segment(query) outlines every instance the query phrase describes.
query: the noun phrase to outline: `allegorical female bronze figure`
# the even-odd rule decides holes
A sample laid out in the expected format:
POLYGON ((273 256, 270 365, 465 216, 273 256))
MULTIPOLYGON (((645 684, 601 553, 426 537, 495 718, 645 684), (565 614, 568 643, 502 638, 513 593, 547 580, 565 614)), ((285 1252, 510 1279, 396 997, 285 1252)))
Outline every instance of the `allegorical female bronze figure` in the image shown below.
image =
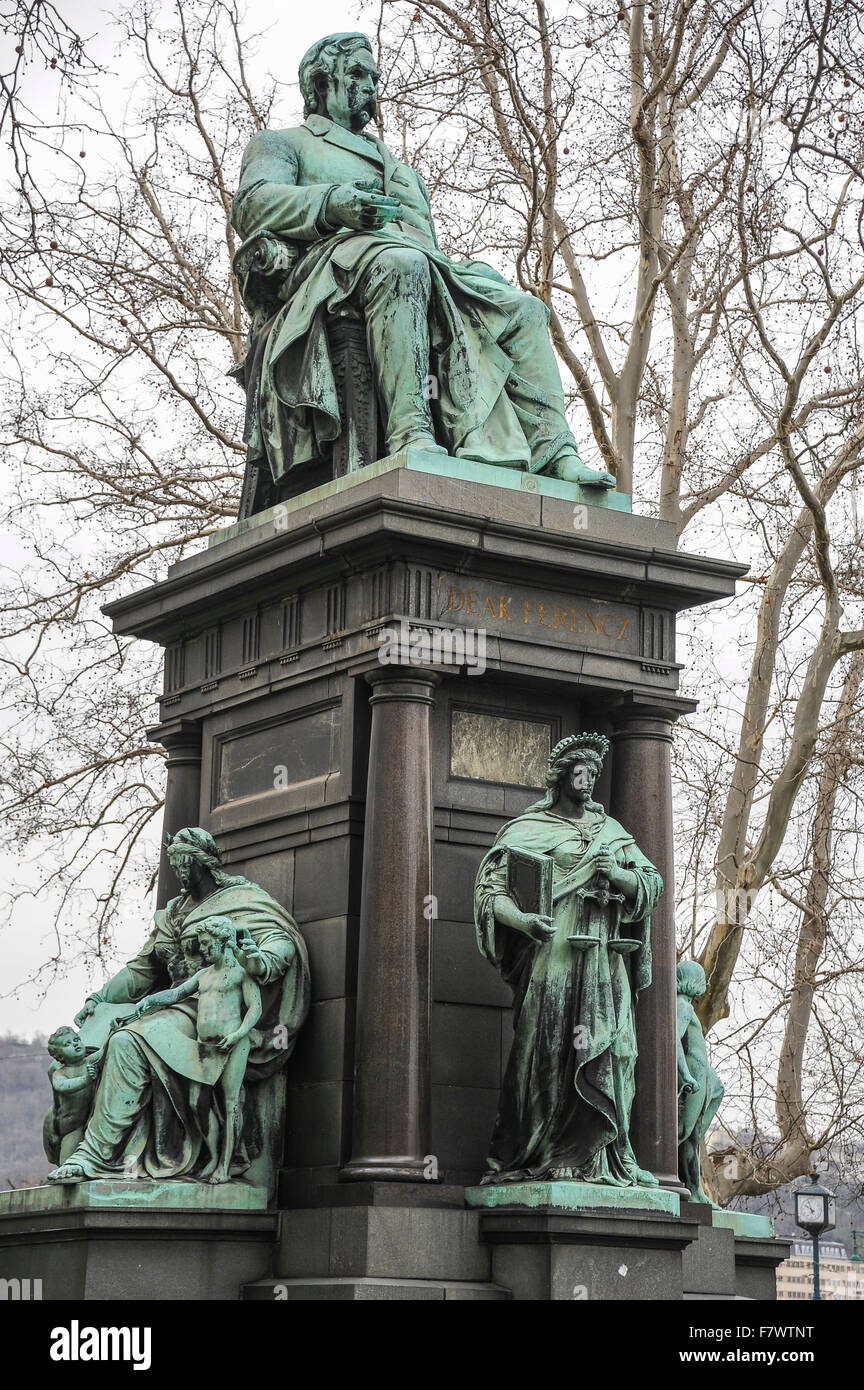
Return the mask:
POLYGON ((513 989, 515 1034, 492 1137, 484 1183, 569 1179, 620 1186, 656 1186, 657 1179, 638 1165, 628 1137, 637 1051, 634 1021, 634 997, 651 983, 650 914, 663 889, 662 879, 625 829, 590 797, 609 744, 603 734, 582 733, 562 740, 550 754, 546 797, 503 826, 477 872, 475 914, 479 947, 513 989))

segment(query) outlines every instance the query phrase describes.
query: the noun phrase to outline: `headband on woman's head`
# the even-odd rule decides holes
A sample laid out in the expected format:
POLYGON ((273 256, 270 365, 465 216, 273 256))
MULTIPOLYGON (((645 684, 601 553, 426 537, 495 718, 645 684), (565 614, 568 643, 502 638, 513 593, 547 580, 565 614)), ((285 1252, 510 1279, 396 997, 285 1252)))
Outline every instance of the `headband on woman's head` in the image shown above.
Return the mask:
POLYGON ((548 764, 550 770, 558 770, 571 763, 578 761, 581 756, 588 755, 590 761, 597 761, 601 766, 610 746, 608 738, 604 735, 597 733, 580 733, 563 738, 552 750, 548 764))
POLYGON ((169 851, 175 850, 196 861, 210 866, 220 864, 222 856, 220 850, 212 836, 201 827, 187 827, 178 831, 173 835, 166 836, 166 841, 169 851))

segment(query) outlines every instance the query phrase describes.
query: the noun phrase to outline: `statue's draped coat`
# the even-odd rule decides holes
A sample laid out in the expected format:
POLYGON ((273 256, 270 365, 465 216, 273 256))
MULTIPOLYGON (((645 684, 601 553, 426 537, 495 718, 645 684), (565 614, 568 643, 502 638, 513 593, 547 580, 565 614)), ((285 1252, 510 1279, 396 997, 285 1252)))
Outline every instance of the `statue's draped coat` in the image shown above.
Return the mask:
MULTIPOLYGON (((544 333, 548 333, 549 310, 539 301, 518 293, 491 267, 481 262, 452 262, 438 247, 428 194, 421 177, 394 157, 380 139, 351 132, 320 115, 310 115, 302 127, 257 133, 246 148, 231 218, 245 244, 264 232, 283 238, 297 247, 301 256, 279 294, 286 304, 252 341, 245 371, 255 377, 255 391, 245 380, 252 408, 247 412, 246 439, 251 459, 268 457, 275 483, 290 469, 318 457, 340 433, 340 414, 326 331, 326 317, 350 298, 382 249, 405 247, 425 252, 433 285, 429 314, 430 368, 438 389, 431 401, 438 437, 452 455, 538 471, 547 459, 530 450, 515 407, 503 390, 514 365, 499 341, 509 331, 515 299, 530 304, 544 333), (324 216, 329 193, 340 184, 364 181, 401 200, 401 216, 382 230, 368 233, 328 227, 324 216)), ((562 435, 550 436, 545 454, 550 459, 561 449, 562 435)), ((560 392, 560 382, 546 391, 560 392)), ((386 361, 376 368, 386 373, 386 361)))

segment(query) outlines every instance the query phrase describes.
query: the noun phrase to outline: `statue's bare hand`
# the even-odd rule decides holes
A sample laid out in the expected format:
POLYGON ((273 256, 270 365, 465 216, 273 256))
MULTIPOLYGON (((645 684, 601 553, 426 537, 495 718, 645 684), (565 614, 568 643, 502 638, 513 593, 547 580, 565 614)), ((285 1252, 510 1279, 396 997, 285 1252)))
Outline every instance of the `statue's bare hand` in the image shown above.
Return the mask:
POLYGON ((614 883, 618 875, 618 867, 613 853, 607 848, 600 849, 594 858, 594 865, 596 870, 604 875, 614 883))
POLYGON ((255 979, 263 979, 267 972, 266 961, 247 928, 241 928, 238 932, 237 945, 235 949, 235 954, 239 963, 255 979))
POLYGON ((73 1021, 76 1027, 79 1027, 94 1013, 97 1006, 97 1001, 88 998, 85 1002, 81 1009, 74 1017, 73 1021))
POLYGON ((386 224, 399 216, 402 209, 399 200, 375 190, 375 184, 369 180, 337 186, 330 194, 325 210, 325 219, 333 225, 364 231, 381 230, 386 224))
POLYGON ((551 917, 543 915, 525 913, 523 917, 523 929, 535 940, 542 944, 552 939, 555 934, 555 928, 551 917))

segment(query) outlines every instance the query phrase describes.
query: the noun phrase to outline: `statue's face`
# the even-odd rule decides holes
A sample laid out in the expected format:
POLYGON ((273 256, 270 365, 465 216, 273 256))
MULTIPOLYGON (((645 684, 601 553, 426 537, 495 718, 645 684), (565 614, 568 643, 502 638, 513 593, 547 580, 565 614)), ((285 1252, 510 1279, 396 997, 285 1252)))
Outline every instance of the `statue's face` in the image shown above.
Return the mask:
POLYGON ((565 786, 570 795, 577 799, 587 799, 591 796, 597 776, 596 771, 590 763, 575 762, 569 770, 565 779, 565 786))
POLYGON ((71 1032, 64 1036, 54 1044, 54 1053, 55 1059, 64 1064, 72 1063, 82 1060, 86 1054, 86 1049, 78 1034, 71 1032))
POLYGON ((199 944, 200 954, 206 963, 211 964, 219 960, 221 951, 221 943, 208 933, 201 931, 199 934, 199 944))
POLYGON ((336 123, 354 132, 359 132, 377 116, 377 91, 380 75, 371 53, 367 49, 359 48, 352 52, 338 55, 335 70, 328 80, 326 99, 327 115, 336 123))
POLYGON ((195 888, 200 884, 203 870, 201 864, 179 850, 173 853, 170 849, 168 854, 169 862, 185 892, 195 888))

